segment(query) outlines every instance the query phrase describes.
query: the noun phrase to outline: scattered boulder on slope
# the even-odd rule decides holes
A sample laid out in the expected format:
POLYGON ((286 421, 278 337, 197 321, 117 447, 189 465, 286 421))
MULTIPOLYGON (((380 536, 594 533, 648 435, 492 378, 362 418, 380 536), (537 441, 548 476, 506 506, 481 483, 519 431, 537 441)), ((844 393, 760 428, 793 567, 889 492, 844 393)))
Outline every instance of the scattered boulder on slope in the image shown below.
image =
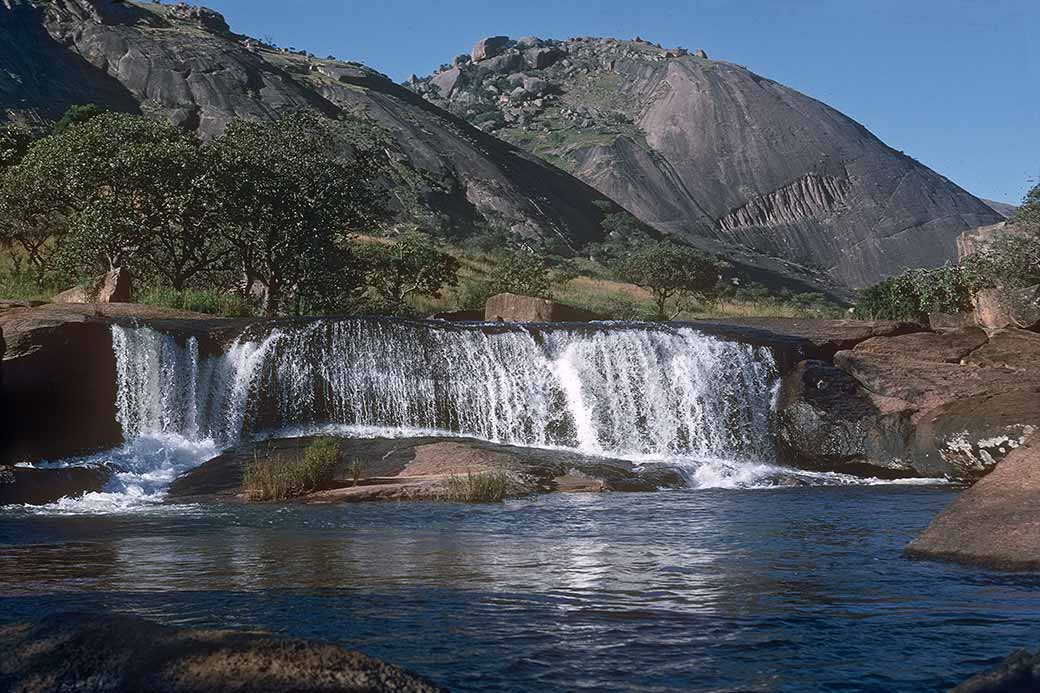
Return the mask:
POLYGON ((162 625, 135 616, 64 613, 48 616, 36 622, 0 626, 0 689, 28 693, 60 690, 152 691, 189 692, 225 690, 252 691, 364 691, 432 693, 443 689, 415 674, 365 655, 329 644, 286 639, 253 632, 247 633, 224 630, 182 629, 162 625))
POLYGON ((905 551, 910 557, 940 559, 1001 569, 1022 570, 1040 570, 1040 484, 1040 441, 1034 438, 1009 451, 990 473, 956 498, 905 551))
POLYGON ((508 36, 493 36, 482 39, 475 44, 471 52, 471 61, 478 62, 500 55, 510 43, 508 36))

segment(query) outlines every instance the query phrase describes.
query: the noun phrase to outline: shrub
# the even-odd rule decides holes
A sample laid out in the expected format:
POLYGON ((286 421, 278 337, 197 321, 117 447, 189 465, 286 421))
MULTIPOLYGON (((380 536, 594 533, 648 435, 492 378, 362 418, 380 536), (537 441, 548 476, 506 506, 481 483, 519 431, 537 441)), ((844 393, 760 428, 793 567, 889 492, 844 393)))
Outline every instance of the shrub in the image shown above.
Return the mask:
POLYGON ((503 470, 497 469, 477 473, 469 472, 463 477, 454 474, 449 477, 444 490, 441 495, 441 499, 449 502, 466 503, 493 503, 500 502, 506 498, 509 492, 509 475, 503 470))
POLYGON ((511 293, 550 299, 552 295, 551 288, 552 282, 549 263, 544 256, 522 251, 511 251, 502 255, 492 275, 491 287, 494 293, 511 293))
POLYGON ((253 500, 281 500, 298 496, 327 487, 333 479, 338 460, 338 443, 335 438, 324 437, 316 439, 306 447, 302 457, 290 460, 282 456, 269 454, 264 459, 254 455, 254 461, 248 464, 244 471, 243 484, 253 500))
POLYGON ((463 310, 482 310, 484 307, 488 298, 494 293, 494 289, 489 282, 476 280, 468 280, 461 283, 456 293, 456 304, 458 309, 463 310))
POLYGON ((952 265, 946 265, 935 269, 915 269, 885 280, 863 291, 855 309, 861 317, 872 319, 926 321, 930 312, 948 312, 952 313, 970 310, 972 306, 971 299, 976 283, 975 274, 964 267, 952 265))
POLYGON ((694 296, 699 296, 703 299, 716 291, 722 266, 719 261, 697 250, 668 241, 650 242, 627 257, 617 267, 619 278, 645 288, 651 292, 656 307, 657 319, 667 319, 666 303, 674 301, 671 319, 675 318, 684 308, 684 303, 694 296))

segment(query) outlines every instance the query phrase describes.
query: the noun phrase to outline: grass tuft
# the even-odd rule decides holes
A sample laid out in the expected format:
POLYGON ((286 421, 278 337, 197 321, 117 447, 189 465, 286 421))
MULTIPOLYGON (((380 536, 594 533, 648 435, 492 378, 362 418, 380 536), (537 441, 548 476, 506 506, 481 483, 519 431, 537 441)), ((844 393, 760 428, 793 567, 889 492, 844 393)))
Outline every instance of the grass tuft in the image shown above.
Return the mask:
POLYGON ((295 497, 327 487, 333 479, 338 460, 338 441, 334 438, 325 437, 316 439, 305 448, 303 456, 294 460, 269 454, 265 459, 254 455, 254 461, 245 467, 243 483, 252 500, 281 500, 295 497))
POLYGON ((448 502, 465 503, 495 503, 503 501, 509 494, 510 484, 508 474, 503 470, 497 469, 478 473, 468 472, 465 477, 453 474, 448 478, 446 486, 441 495, 441 499, 448 502))

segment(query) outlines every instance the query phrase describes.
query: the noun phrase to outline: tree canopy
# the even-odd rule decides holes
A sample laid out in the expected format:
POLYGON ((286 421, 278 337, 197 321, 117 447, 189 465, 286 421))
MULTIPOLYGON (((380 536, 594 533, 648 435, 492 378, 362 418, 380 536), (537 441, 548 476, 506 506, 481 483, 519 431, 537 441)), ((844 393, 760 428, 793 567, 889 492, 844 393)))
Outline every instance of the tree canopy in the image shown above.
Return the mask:
POLYGON ((649 290, 654 300, 658 319, 675 318, 685 307, 685 300, 694 296, 708 296, 714 292, 718 284, 723 264, 713 257, 694 249, 669 241, 648 242, 620 262, 617 269, 620 278, 649 290), (669 301, 674 302, 671 316, 667 311, 669 301))

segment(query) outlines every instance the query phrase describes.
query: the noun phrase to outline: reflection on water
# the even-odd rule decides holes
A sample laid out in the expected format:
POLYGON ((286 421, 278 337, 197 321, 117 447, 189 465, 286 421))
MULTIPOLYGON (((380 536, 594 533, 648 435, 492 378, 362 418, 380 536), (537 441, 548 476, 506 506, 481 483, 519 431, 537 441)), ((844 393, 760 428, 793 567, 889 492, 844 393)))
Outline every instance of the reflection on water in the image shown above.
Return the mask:
POLYGON ((1040 619, 1040 579, 905 560, 900 550, 955 493, 946 487, 870 487, 554 496, 484 507, 418 503, 330 507, 263 506, 163 507, 152 513, 70 517, 4 511, 0 516, 0 620, 14 620, 66 609, 129 611, 173 623, 262 629, 338 642, 409 667, 455 689, 537 690, 581 687, 749 690, 942 690, 1018 647, 1035 647, 1040 619))

